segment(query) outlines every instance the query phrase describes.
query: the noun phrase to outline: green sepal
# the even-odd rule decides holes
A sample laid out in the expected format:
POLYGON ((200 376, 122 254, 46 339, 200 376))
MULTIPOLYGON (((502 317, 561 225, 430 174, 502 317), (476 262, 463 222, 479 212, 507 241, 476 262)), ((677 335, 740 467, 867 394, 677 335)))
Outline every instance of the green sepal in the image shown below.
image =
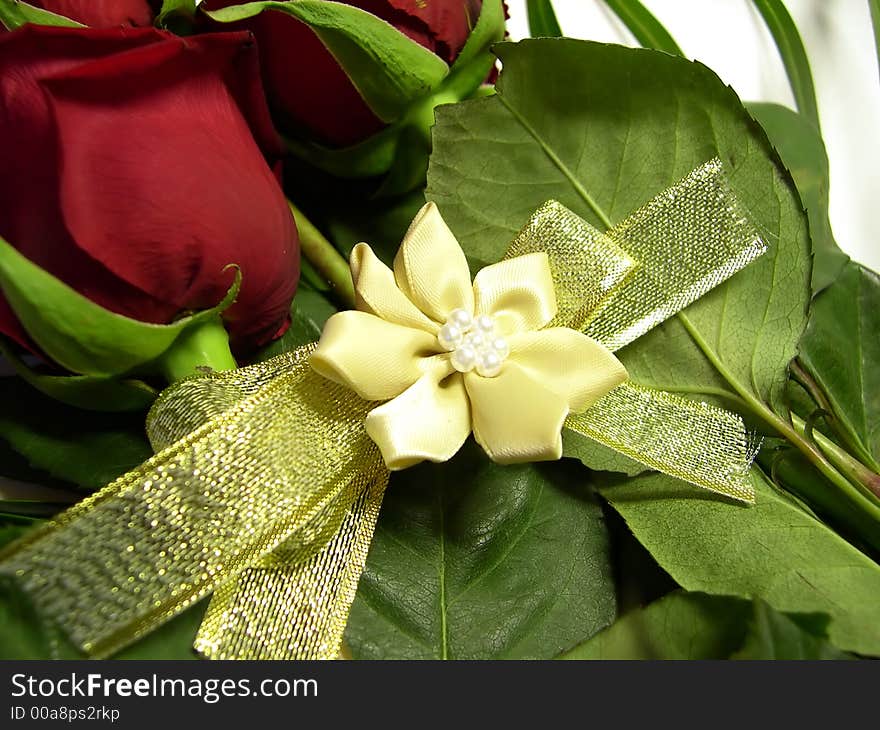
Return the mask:
POLYGON ((61 15, 32 6, 19 0, 0 0, 0 23, 9 30, 14 30, 27 23, 32 23, 51 26, 74 27, 85 27, 80 23, 61 15))
POLYGON ((247 19, 267 10, 284 12, 309 26, 336 59, 372 111, 384 122, 391 123, 403 116, 413 100, 423 97, 438 85, 449 73, 449 68, 443 60, 379 18, 359 8, 335 2, 311 0, 297 0, 293 2, 251 2, 205 13, 217 22, 234 22, 247 19))
POLYGON ((189 35, 193 29, 193 23, 197 8, 196 0, 163 0, 161 7, 153 23, 158 27, 169 30, 179 35, 189 35))
POLYGON ((18 376, 45 395, 72 406, 88 410, 112 412, 146 411, 158 395, 158 391, 141 380, 133 379, 121 379, 113 377, 49 375, 37 372, 28 367, 6 343, 0 340, 0 352, 12 366, 18 376))
POLYGON ((241 274, 237 267, 234 281, 223 300, 215 307, 180 319, 167 325, 145 323, 112 312, 96 304, 29 260, 0 237, 0 288, 25 330, 46 355, 58 364, 74 373, 102 377, 120 375, 148 365, 162 355, 185 330, 223 311, 233 303, 240 287, 241 274))

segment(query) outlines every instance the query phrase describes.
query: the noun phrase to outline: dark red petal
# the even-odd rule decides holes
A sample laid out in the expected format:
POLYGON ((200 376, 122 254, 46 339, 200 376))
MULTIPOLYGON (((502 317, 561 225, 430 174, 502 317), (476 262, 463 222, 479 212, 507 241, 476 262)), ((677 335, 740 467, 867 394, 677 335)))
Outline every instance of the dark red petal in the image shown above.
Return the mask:
POLYGON ((90 27, 105 28, 122 25, 137 26, 152 26, 154 16, 148 0, 28 0, 28 4, 65 16, 90 27))
MULTIPOLYGON (((237 302, 227 313, 232 334, 240 340, 252 340, 277 329, 286 318, 298 276, 298 253, 295 229, 282 192, 226 82, 239 68, 243 74, 254 66, 248 55, 256 52, 247 34, 221 33, 183 40, 169 37, 165 41, 78 66, 43 81, 57 126, 61 176, 59 186, 64 220, 77 246, 127 283, 183 310, 208 308, 223 298, 233 276, 223 268, 234 263, 242 269, 243 283, 237 302)), ((237 90, 244 90, 247 79, 238 79, 237 90)))
MULTIPOLYGON (((265 11, 255 18, 236 24, 236 28, 247 28, 255 34, 258 43, 263 80, 275 120, 279 127, 289 133, 302 134, 328 146, 341 147, 352 145, 381 130, 384 125, 372 112, 328 50, 309 27, 292 17, 276 11, 265 11)), ((205 0, 201 6, 211 10, 238 4, 240 0, 205 0)))
MULTIPOLYGON (((46 97, 39 85, 39 80, 95 58, 110 56, 120 50, 161 41, 167 36, 152 29, 123 31, 79 30, 28 25, 15 32, 0 37, 0 171, 0 235, 30 259, 101 305, 123 314, 154 322, 168 321, 177 311, 173 304, 162 302, 120 279, 72 242, 61 215, 57 184, 58 162, 55 131, 46 97)), ((9 326, 3 326, 4 332, 21 340, 9 326)))

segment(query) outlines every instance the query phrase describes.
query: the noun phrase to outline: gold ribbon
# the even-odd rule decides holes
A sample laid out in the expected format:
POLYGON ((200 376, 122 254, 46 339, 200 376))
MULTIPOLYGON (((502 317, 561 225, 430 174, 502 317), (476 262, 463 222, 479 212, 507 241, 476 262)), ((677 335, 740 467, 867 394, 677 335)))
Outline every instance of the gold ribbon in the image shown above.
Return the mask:
MULTIPOLYGON (((363 424, 378 405, 321 376, 306 364, 314 347, 306 347, 258 365, 183 381, 165 390, 148 417, 148 432, 158 454, 89 498, 36 529, 0 553, 0 574, 15 577, 43 617, 55 623, 87 654, 104 657, 140 637, 205 596, 214 594, 195 644, 198 651, 211 658, 334 658, 365 559, 389 471, 363 424)), ((508 256, 546 253, 558 303, 554 324, 578 328, 613 351, 633 340, 752 261, 765 250, 726 184, 720 162, 713 159, 609 232, 601 233, 555 202, 540 208, 514 241, 508 256)), ((741 418, 712 406, 627 383, 616 388, 583 413, 568 416, 566 427, 666 473, 747 502, 754 498, 745 476, 752 458, 741 418)))

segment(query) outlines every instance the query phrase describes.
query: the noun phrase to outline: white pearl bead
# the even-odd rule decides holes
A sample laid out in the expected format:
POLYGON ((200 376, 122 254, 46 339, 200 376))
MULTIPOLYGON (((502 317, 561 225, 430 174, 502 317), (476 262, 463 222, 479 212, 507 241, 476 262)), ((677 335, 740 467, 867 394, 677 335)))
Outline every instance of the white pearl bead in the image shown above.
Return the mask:
POLYGON ((484 348, 487 344, 486 338, 480 332, 471 330, 465 337, 464 343, 478 351, 484 348))
POLYGON ((502 360, 506 359, 510 353, 509 343, 502 337, 496 337, 490 343, 492 348, 502 360))
POLYGON ((471 328, 473 321, 472 315, 467 311, 463 309, 455 309, 448 317, 447 322, 455 325, 465 332, 471 328))
POLYGON ((440 328, 437 337, 440 346, 447 351, 453 351, 461 344, 464 338, 464 334, 459 327, 451 323, 447 323, 440 328))
POLYGON ((461 345, 453 351, 451 358, 451 362, 454 368, 458 371, 464 373, 471 371, 475 367, 477 360, 477 353, 475 349, 467 345, 461 345))
POLYGON ((486 334, 493 333, 495 324, 493 318, 489 315, 485 314, 481 314, 474 319, 473 328, 475 330, 486 334))
POLYGON ((476 368, 477 372, 480 376, 487 377, 495 377, 500 373, 503 362, 495 351, 489 350, 483 352, 477 357, 476 368))

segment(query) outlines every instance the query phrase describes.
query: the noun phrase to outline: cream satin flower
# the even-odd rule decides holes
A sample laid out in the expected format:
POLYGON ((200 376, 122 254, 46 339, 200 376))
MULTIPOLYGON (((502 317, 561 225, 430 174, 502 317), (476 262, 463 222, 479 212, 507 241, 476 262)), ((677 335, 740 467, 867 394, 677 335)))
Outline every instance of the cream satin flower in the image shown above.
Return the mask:
POLYGON ((542 252, 505 260, 481 269, 472 283, 465 255, 434 204, 428 202, 414 219, 395 258, 393 272, 363 242, 352 250, 351 267, 357 298, 357 310, 337 313, 328 320, 310 364, 324 376, 349 387, 366 400, 387 401, 367 414, 366 430, 379 447, 389 469, 400 470, 424 460, 442 462, 451 458, 471 434, 495 462, 510 463, 559 459, 562 453, 561 429, 569 412, 582 412, 627 378, 626 370, 610 351, 582 333, 563 327, 544 328, 555 317, 557 306, 548 258, 542 252))

